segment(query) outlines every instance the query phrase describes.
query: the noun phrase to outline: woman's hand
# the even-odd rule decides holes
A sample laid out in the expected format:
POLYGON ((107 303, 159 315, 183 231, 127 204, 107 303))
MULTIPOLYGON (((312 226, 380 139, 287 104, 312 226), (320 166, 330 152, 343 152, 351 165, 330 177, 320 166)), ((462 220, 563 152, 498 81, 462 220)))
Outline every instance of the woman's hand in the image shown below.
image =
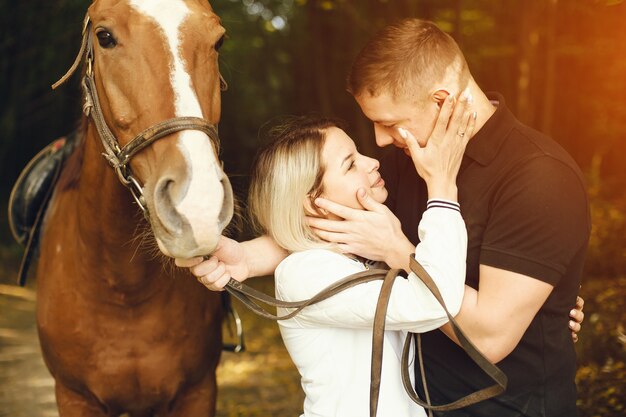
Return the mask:
POLYGON ((175 259, 176 265, 180 267, 187 267, 194 276, 203 284, 208 288, 214 291, 222 291, 231 278, 242 281, 248 278, 250 273, 244 249, 241 243, 231 239, 221 236, 216 249, 207 259, 199 257, 188 259, 175 259))
POLYGON ((443 103, 433 131, 425 146, 421 148, 413 135, 407 129, 399 128, 398 131, 405 140, 411 155, 413 162, 418 173, 427 183, 429 195, 429 199, 435 198, 446 199, 456 201, 457 197, 456 179, 466 146, 473 133, 476 120, 476 113, 472 111, 472 97, 467 92, 462 94, 461 98, 455 103, 454 96, 449 96, 443 103))
POLYGON ((409 271, 409 259, 408 254, 414 252, 415 247, 402 232, 400 222, 392 212, 384 205, 377 202, 362 189, 357 192, 358 201, 366 210, 353 209, 319 197, 315 202, 317 206, 330 212, 344 220, 342 221, 310 217, 307 217, 307 222, 321 239, 336 243, 342 252, 358 255, 371 260, 383 261, 392 268, 400 268, 409 271))

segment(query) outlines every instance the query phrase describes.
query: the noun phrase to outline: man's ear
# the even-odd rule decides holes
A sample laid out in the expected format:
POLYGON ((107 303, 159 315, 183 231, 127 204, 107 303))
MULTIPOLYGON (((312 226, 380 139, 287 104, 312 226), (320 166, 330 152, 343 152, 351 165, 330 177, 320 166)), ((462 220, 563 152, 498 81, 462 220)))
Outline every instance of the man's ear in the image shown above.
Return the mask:
POLYGON ((436 102, 438 107, 441 108, 441 106, 445 100, 450 94, 450 91, 446 89, 439 89, 434 92, 433 92, 431 96, 434 102, 435 101, 436 102))

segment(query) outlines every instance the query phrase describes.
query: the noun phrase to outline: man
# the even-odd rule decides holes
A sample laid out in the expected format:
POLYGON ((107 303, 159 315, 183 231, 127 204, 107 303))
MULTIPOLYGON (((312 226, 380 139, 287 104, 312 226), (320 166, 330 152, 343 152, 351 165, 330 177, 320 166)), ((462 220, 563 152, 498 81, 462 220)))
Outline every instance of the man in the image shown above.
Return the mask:
MULTIPOLYGON (((567 327, 567 315, 577 296, 590 228, 589 210, 582 175, 574 162, 556 142, 515 120, 500 95, 487 96, 473 80, 461 51, 451 37, 429 22, 410 19, 385 28, 366 45, 357 58, 348 79, 348 86, 365 115, 373 121, 377 144, 382 147, 392 144, 397 148, 382 162, 381 170, 389 192, 387 203, 390 211, 363 196, 361 202, 369 211, 357 211, 322 200, 317 204, 346 220, 340 221, 309 219, 323 239, 339 243, 344 250, 373 260, 383 260, 393 267, 406 267, 408 248, 417 242, 417 225, 425 208, 426 188, 415 172, 408 148, 415 141, 425 148, 442 102, 466 89, 471 93, 477 113, 476 132, 469 142, 457 181, 460 201, 469 236, 466 283, 477 291, 467 291, 457 320, 474 344, 506 373, 509 379, 507 391, 498 397, 446 415, 455 416, 576 416, 575 353, 567 327)), ((487 385, 489 381, 452 339, 435 330, 423 336, 423 347, 429 395, 434 405, 449 402, 487 385)), ((237 278, 267 272, 269 265, 285 256, 277 249, 269 250, 268 237, 245 243, 235 250, 226 242, 220 257, 226 259, 236 251, 243 262, 224 263, 214 259, 197 267, 193 273, 205 276, 204 282, 219 287, 231 275, 237 278), (258 256, 258 248, 263 248, 263 259, 258 256)), ((423 387, 418 383, 417 390, 424 396, 423 387)))
MULTIPOLYGON (((589 212, 583 178, 576 164, 557 143, 517 121, 507 108, 501 96, 486 97, 472 78, 462 54, 455 42, 432 23, 411 19, 385 28, 366 45, 357 58, 348 79, 349 88, 366 116, 374 122, 377 145, 395 144, 398 149, 382 165, 390 196, 388 205, 399 218, 405 233, 413 242, 424 200, 424 188, 402 151, 407 142, 396 128, 400 127, 411 132, 422 146, 432 130, 439 104, 447 96, 468 88, 475 100, 474 107, 478 114, 477 132, 469 142, 458 178, 459 197, 469 236, 466 283, 479 291, 467 297, 457 319, 470 338, 485 355, 498 364, 510 379, 506 393, 494 399, 448 415, 505 416, 576 416, 575 354, 565 323, 569 309, 576 299, 590 230, 589 212)), ((449 402, 489 382, 458 346, 440 332, 431 332, 424 337, 424 352, 430 396, 433 403, 449 402)), ((360 218, 344 209, 322 202, 322 207, 342 215, 348 221, 336 224, 314 221, 323 237, 343 243, 345 249, 366 256, 389 260, 399 266, 394 248, 379 244, 399 238, 375 233, 384 229, 380 217, 360 218)))

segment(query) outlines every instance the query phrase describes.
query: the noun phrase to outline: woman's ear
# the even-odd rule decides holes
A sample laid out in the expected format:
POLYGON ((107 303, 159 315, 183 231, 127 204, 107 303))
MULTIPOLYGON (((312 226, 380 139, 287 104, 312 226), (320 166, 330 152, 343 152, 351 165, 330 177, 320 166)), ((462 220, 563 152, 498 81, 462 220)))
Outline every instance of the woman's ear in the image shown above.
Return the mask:
POLYGON ((304 204, 305 212, 309 215, 317 217, 326 217, 329 213, 328 211, 317 206, 314 202, 315 197, 311 196, 312 195, 307 195, 304 200, 304 204))

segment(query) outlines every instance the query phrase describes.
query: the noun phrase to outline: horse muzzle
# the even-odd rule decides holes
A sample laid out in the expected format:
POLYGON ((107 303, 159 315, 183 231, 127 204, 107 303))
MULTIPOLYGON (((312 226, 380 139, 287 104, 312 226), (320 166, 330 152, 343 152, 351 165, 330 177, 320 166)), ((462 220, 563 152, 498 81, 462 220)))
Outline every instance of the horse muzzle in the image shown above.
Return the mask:
POLYGON ((182 179, 178 181, 170 176, 164 176, 157 181, 148 203, 151 210, 150 222, 160 250, 167 256, 185 258, 204 255, 214 251, 220 236, 232 219, 234 208, 234 201, 232 188, 228 178, 221 169, 216 167, 216 175, 207 179, 194 180, 197 184, 190 184, 191 180, 182 179), (202 187, 197 187, 199 181, 202 187))

